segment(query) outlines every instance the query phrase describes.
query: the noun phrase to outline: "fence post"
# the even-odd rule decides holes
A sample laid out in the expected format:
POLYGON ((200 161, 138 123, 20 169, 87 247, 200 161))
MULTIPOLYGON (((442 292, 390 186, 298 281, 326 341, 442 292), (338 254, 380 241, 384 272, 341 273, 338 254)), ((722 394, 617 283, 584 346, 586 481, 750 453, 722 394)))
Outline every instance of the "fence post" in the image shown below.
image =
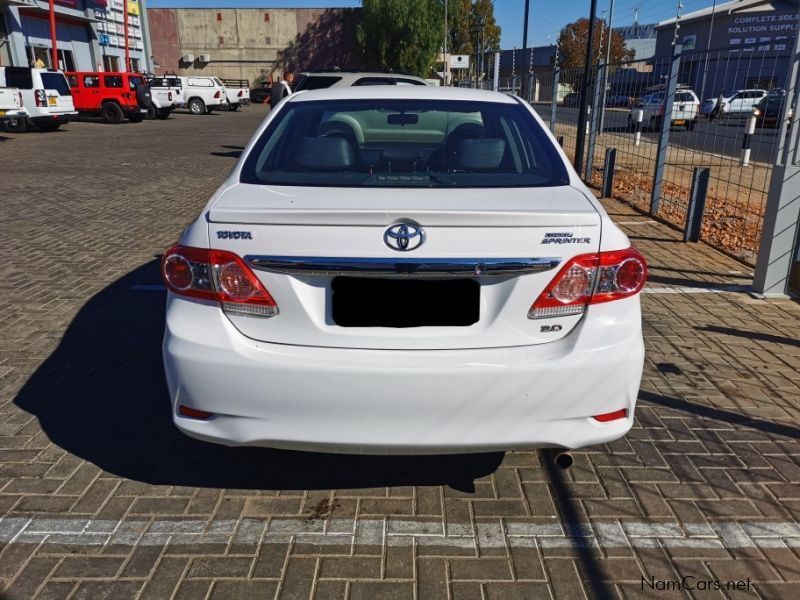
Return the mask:
POLYGON ((642 127, 643 113, 643 109, 637 109, 634 113, 634 145, 639 146, 640 144, 642 127))
POLYGON ((751 140, 752 136, 755 132, 756 120, 757 118, 755 114, 748 117, 747 126, 743 137, 742 152, 742 166, 749 166, 751 151, 751 140))
POLYGON ((553 86, 550 116, 550 131, 555 133, 557 114, 557 109, 558 95, 560 76, 560 68, 555 67, 553 75, 553 86))
POLYGON ((785 296, 792 266, 797 259, 798 246, 800 240, 800 146, 800 101, 800 28, 797 29, 793 62, 786 97, 781 113, 781 125, 778 136, 776 157, 772 172, 752 290, 763 296, 785 296), (791 120, 787 119, 792 97, 796 104, 791 120))
POLYGON ((605 69, 605 59, 600 59, 594 84, 594 91, 592 103, 591 119, 589 129, 589 136, 587 156, 585 168, 585 175, 584 179, 590 184, 591 183, 593 162, 595 148, 596 138, 599 129, 600 117, 602 111, 599 104, 602 96, 600 83, 602 78, 602 73, 605 69))
POLYGON ((670 66, 663 113, 660 125, 660 129, 653 180, 649 214, 656 214, 659 208, 661 191, 668 149, 674 97, 676 90, 682 47, 679 43, 674 46, 672 61, 670 66))
POLYGON ((616 148, 607 148, 605 152, 605 156, 603 170, 602 195, 603 198, 611 198, 613 194, 613 181, 615 168, 616 152, 616 148))
POLYGON ((706 167, 695 167, 693 173, 689 204, 687 209, 686 222, 684 233, 684 242, 698 242, 700 238, 700 234, 705 207, 710 175, 710 169, 706 167))

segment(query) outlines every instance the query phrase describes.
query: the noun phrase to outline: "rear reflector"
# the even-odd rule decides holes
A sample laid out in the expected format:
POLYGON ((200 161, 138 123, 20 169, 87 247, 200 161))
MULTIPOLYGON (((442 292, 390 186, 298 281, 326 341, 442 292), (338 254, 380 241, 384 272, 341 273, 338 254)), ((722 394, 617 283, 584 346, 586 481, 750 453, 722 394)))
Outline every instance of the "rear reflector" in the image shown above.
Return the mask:
POLYGON ((188 407, 184 405, 180 405, 178 413, 182 416, 197 419, 205 420, 210 418, 215 414, 213 413, 199 410, 188 407))
POLYGON ((621 419, 625 419, 627 416, 627 409, 621 409, 616 411, 599 415, 592 417, 596 420, 600 422, 607 422, 616 420, 621 419))

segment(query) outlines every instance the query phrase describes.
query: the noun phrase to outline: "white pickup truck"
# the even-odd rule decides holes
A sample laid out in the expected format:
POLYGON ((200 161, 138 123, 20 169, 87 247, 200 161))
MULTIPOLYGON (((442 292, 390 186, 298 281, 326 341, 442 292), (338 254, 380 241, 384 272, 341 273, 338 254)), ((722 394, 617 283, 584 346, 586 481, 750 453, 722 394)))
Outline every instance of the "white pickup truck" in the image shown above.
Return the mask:
POLYGON ((16 126, 18 121, 24 121, 28 114, 23 107, 22 93, 16 88, 0 88, 0 125, 4 125, 10 124, 13 129, 16 126))
POLYGON ((161 119, 166 119, 173 109, 183 107, 184 103, 182 89, 180 79, 174 76, 148 76, 148 82, 151 92, 153 104, 148 113, 147 118, 152 119, 156 118, 161 119))
POLYGON ((222 79, 225 88, 228 105, 228 110, 236 111, 241 106, 246 105, 250 103, 250 97, 249 82, 246 80, 222 79))

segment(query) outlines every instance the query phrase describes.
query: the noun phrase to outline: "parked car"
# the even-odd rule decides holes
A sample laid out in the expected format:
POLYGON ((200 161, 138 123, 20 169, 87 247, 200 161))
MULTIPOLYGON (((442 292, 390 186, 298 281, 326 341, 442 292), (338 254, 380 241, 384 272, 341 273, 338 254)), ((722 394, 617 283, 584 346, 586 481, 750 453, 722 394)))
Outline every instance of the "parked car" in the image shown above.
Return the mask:
POLYGON ((535 111, 519 99, 497 92, 430 86, 375 86, 309 91, 288 96, 259 127, 228 178, 162 259, 162 275, 168 290, 163 356, 174 424, 186 434, 210 442, 338 452, 378 453, 477 452, 525 447, 580 447, 617 440, 632 427, 644 356, 639 293, 646 279, 646 262, 575 172, 535 111))
POLYGON ((11 126, 12 130, 16 127, 18 122, 23 121, 29 115, 23 107, 22 93, 16 88, 0 88, 0 126, 11 126))
POLYGON ((635 97, 628 94, 617 94, 613 95, 609 95, 606 101, 606 105, 610 107, 630 107, 635 103, 636 99, 635 97))
POLYGON ((257 104, 269 104, 271 93, 271 86, 264 82, 261 85, 254 87, 249 90, 250 102, 257 104))
POLYGON ((239 107, 250 103, 250 92, 247 80, 243 80, 223 79, 222 82, 225 88, 228 105, 230 110, 238 110, 239 107))
MULTIPOLYGON (((665 107, 664 105, 666 91, 656 91, 646 95, 629 110, 628 119, 628 126, 631 131, 635 126, 636 111, 643 110, 642 127, 655 131, 660 129, 665 107)), ((678 88, 675 93, 672 108, 671 127, 683 126, 690 131, 694 129, 698 121, 700 109, 700 102, 693 90, 686 88, 678 88)))
POLYGON ((142 122, 152 104, 152 96, 144 76, 138 73, 122 72, 84 71, 66 72, 76 108, 81 115, 100 116, 105 123, 120 124, 125 118, 134 123, 142 122))
POLYGON ((186 105, 181 78, 175 75, 166 75, 160 76, 148 75, 147 81, 155 98, 155 92, 171 92, 172 96, 172 109, 182 108, 186 105))
POLYGON ((747 116, 751 115, 754 108, 768 93, 765 89, 742 89, 735 92, 729 96, 723 96, 722 113, 717 110, 717 104, 720 98, 709 98, 703 101, 701 110, 703 115, 712 118, 716 116, 729 115, 733 116, 738 115, 743 115, 747 116))
POLYGON ((576 92, 572 92, 565 95, 562 100, 562 105, 565 107, 578 107, 580 104, 580 94, 576 92))
POLYGON ((185 99, 186 106, 192 114, 207 114, 218 108, 226 101, 225 96, 224 87, 215 77, 197 76, 182 76, 180 78, 185 99))
MULTIPOLYGON (((764 97, 755 108, 753 114, 757 117, 756 124, 759 127, 776 127, 779 125, 783 110, 787 97, 785 91, 782 93, 771 93, 764 97)), ((787 113, 787 118, 791 120, 795 108, 792 101, 787 113)))
POLYGON ((73 103, 71 91, 63 72, 58 70, 23 67, 0 67, 0 87, 17 87, 22 95, 23 106, 28 114, 26 119, 18 120, 14 130, 20 132, 32 126, 44 131, 54 131, 78 115, 73 103))
POLYGON ((403 85, 428 86, 424 79, 414 76, 401 73, 374 71, 350 70, 322 70, 299 73, 293 86, 293 91, 321 89, 333 87, 367 86, 376 85, 403 85))

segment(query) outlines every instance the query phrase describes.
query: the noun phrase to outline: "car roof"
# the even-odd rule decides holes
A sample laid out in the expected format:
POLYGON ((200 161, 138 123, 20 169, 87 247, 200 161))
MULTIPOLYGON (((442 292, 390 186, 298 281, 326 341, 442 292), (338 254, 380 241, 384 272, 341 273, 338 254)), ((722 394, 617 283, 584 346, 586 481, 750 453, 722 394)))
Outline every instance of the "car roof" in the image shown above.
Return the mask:
POLYGON ((300 91, 290 96, 288 101, 293 102, 328 100, 390 99, 407 99, 492 102, 509 104, 513 104, 517 101, 510 95, 498 92, 467 88, 428 86, 406 86, 378 85, 376 86, 334 87, 318 90, 300 91))

